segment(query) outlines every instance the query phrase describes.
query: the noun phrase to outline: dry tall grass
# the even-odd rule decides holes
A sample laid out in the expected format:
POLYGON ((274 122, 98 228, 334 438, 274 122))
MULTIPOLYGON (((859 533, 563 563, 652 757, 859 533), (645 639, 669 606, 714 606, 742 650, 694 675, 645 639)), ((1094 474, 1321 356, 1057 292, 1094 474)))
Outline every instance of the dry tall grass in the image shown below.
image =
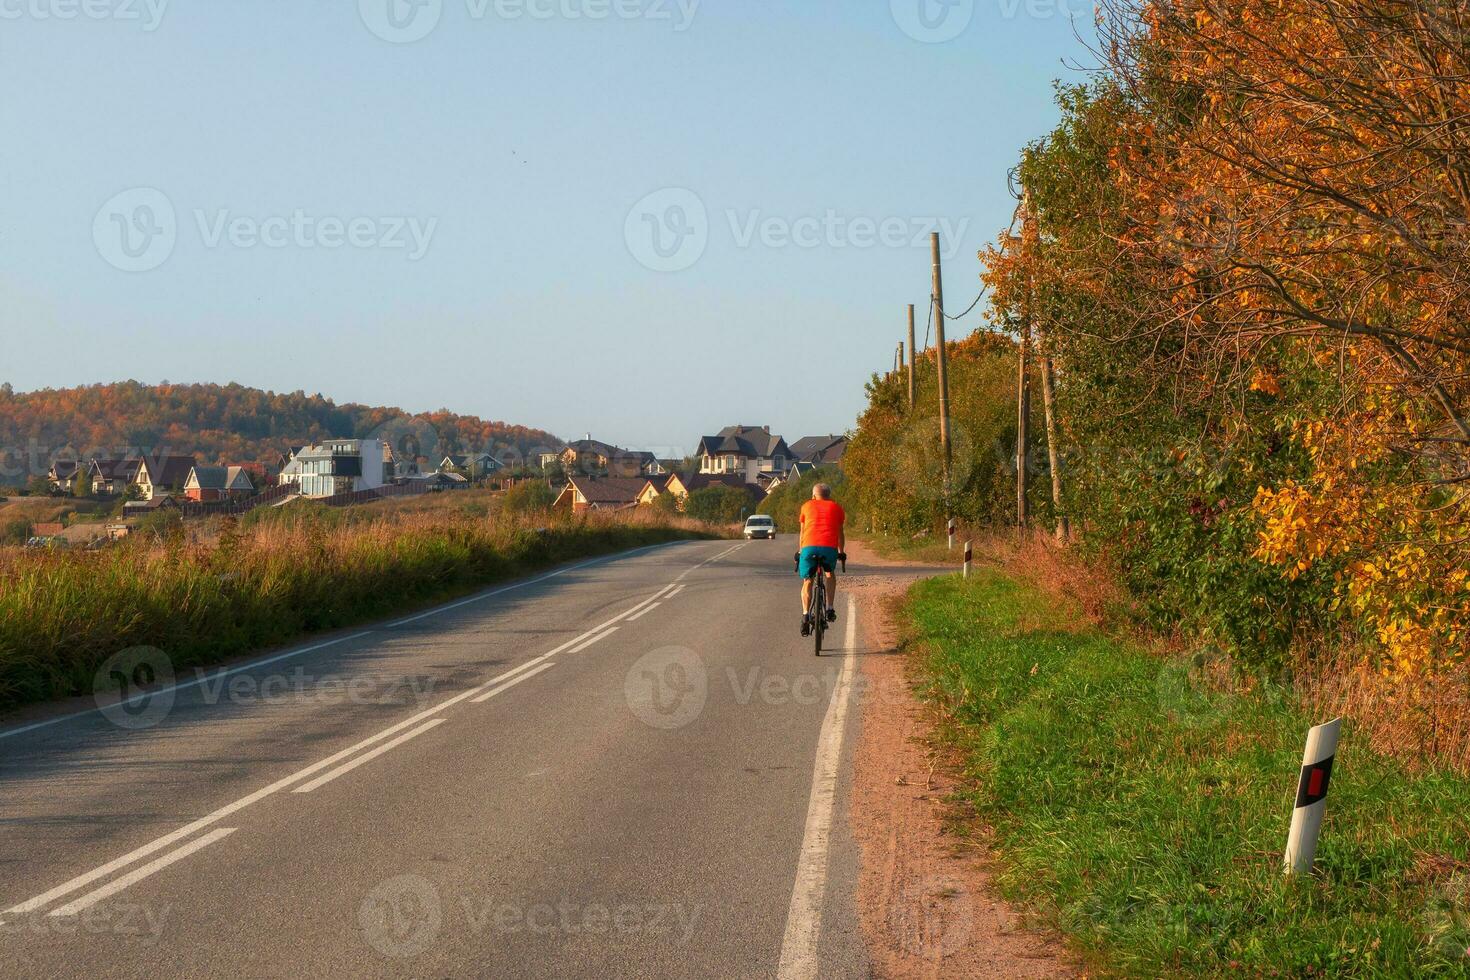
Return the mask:
POLYGON ((91 691, 96 668, 114 654, 137 645, 161 648, 177 668, 206 663, 288 641, 304 633, 347 626, 473 590, 489 583, 567 560, 706 533, 691 522, 641 512, 572 518, 480 516, 457 500, 412 507, 345 509, 284 508, 240 523, 221 522, 208 535, 180 530, 164 541, 139 536, 102 552, 10 552, 0 557, 0 706, 91 691))

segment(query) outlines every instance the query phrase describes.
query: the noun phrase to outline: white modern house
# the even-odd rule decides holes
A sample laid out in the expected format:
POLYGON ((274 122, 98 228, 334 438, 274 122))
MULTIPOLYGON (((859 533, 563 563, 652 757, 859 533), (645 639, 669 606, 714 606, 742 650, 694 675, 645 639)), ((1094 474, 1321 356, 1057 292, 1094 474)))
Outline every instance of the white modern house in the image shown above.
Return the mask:
POLYGON ((301 496, 311 498, 329 497, 337 494, 378 488, 385 484, 385 470, 393 464, 385 464, 384 447, 379 440, 338 439, 306 446, 295 452, 280 475, 280 483, 296 483, 301 496))

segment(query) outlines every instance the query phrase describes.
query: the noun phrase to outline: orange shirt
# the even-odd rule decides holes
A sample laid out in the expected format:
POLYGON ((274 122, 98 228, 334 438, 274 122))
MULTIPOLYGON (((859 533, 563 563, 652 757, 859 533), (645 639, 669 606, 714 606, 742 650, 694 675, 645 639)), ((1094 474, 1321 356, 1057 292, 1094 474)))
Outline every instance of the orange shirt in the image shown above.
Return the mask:
POLYGON ((841 533, 845 520, 845 513, 842 507, 834 501, 813 499, 805 503, 800 512, 800 548, 819 547, 840 548, 841 533))

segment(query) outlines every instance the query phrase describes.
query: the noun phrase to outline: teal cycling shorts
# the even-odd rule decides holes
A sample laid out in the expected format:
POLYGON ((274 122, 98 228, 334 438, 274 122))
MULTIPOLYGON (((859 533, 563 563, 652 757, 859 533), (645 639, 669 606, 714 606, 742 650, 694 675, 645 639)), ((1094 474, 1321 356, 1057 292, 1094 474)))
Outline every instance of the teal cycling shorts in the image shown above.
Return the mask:
POLYGON ((801 549, 800 554, 798 573, 804 579, 811 576, 815 568, 819 566, 828 572, 836 573, 839 553, 837 548, 809 546, 801 549))

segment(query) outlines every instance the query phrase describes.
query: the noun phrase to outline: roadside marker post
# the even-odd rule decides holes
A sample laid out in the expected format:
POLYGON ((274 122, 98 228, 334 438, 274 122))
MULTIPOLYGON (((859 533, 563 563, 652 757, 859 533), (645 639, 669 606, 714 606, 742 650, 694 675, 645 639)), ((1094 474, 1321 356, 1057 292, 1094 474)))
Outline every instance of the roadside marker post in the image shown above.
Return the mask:
POLYGON ((950 551, 954 550, 955 545, 956 523, 952 517, 948 522, 947 526, 948 542, 948 547, 950 551))
POLYGON ((969 579, 973 557, 972 541, 967 541, 964 550, 964 565, 963 578, 969 579))
POLYGON ((1341 718, 1310 729, 1307 738, 1284 863, 1288 875, 1307 874, 1312 870, 1326 804, 1326 798, 1341 729, 1341 718))

